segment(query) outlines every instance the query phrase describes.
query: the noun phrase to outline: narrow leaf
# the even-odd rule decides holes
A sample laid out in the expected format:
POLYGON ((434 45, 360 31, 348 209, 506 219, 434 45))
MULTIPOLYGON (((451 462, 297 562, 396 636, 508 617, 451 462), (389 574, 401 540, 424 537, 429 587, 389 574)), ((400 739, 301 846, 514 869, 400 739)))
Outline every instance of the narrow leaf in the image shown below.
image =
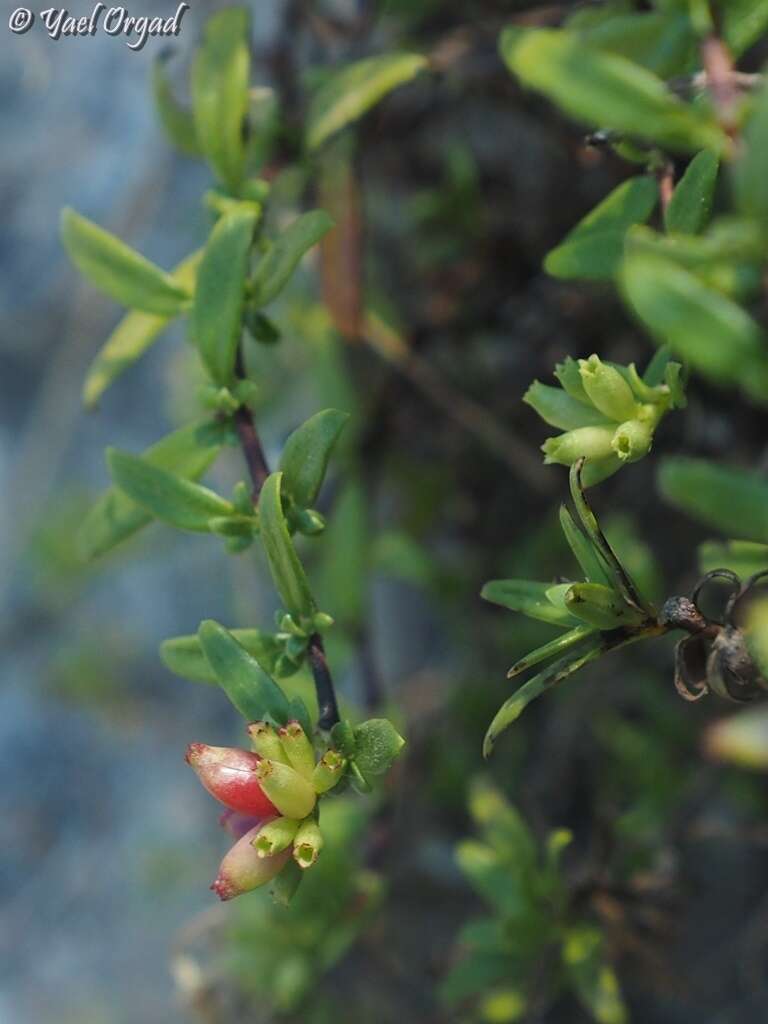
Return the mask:
POLYGON ((192 336, 213 381, 224 386, 233 383, 236 358, 242 330, 242 317, 247 276, 249 268, 249 255, 257 214, 252 210, 244 206, 224 214, 216 224, 207 243, 198 274, 190 325, 192 336))
POLYGON ((249 14, 245 8, 233 7, 223 10, 209 19, 206 25, 204 41, 193 65, 191 78, 194 119, 198 143, 217 175, 230 188, 236 191, 243 177, 245 159, 243 129, 248 107, 248 93, 250 69, 249 38, 249 14))
POLYGON ((285 724, 289 716, 289 703, 283 691, 229 631, 213 620, 205 620, 200 626, 198 633, 200 645, 211 668, 232 703, 248 722, 268 719, 279 725, 285 724))
POLYGON ((561 655, 595 632, 594 626, 582 625, 562 634, 531 652, 514 664, 507 673, 507 678, 513 678, 532 667, 557 655, 561 655))
POLYGON ((68 254, 80 271, 98 288, 123 305, 163 317, 173 317, 181 313, 190 296, 171 276, 111 234, 67 207, 61 214, 61 237, 68 254))
POLYGON ((675 189, 664 215, 664 222, 666 230, 671 233, 698 234, 707 226, 710 216, 719 167, 718 155, 703 149, 690 163, 675 189))
POLYGON ((282 473, 276 472, 268 477, 261 490, 259 506, 261 538, 265 549, 275 585, 287 610, 297 621, 314 615, 316 608, 304 570, 290 538, 282 507, 281 494, 282 473))
POLYGON ((658 199, 658 185, 650 176, 639 176, 622 183, 581 220, 559 245, 546 256, 544 269, 554 277, 565 278, 603 279, 612 277, 621 262, 626 231, 634 224, 644 223, 652 213, 658 199))
POLYGON ((499 735, 518 718, 527 705, 543 693, 557 685, 603 653, 603 646, 599 639, 593 637, 588 639, 584 648, 575 648, 566 656, 532 678, 504 702, 492 721, 486 734, 483 745, 483 755, 487 758, 491 753, 499 735))
MULTIPOLYGON (((160 656, 163 663, 170 671, 181 677, 198 682, 218 685, 218 678, 212 668, 203 650, 199 637, 195 634, 170 638, 161 643, 160 656)), ((251 629, 230 629, 229 634, 258 662, 265 672, 269 672, 277 654, 281 649, 280 644, 270 635, 252 627, 251 629)))
MULTIPOLYGON (((152 521, 151 514, 116 487, 112 487, 103 494, 88 513, 78 533, 78 546, 83 557, 88 560, 102 555, 152 521)), ((145 461, 164 469, 172 468, 177 475, 191 479, 198 479, 215 460, 225 440, 225 428, 217 424, 199 423, 175 431, 146 450, 142 456, 145 461)))
POLYGON ((140 457, 109 448, 107 452, 107 462, 114 481, 125 494, 153 516, 178 528, 198 532, 208 532, 208 520, 213 517, 230 515, 235 511, 231 504, 211 490, 163 469, 140 457))
POLYGON ((563 608, 554 606, 547 597, 547 591, 551 589, 551 584, 515 579, 489 581, 481 590, 481 598, 538 620, 565 627, 573 627, 581 624, 563 608))
POLYGON ((295 220, 273 243, 257 264, 252 280, 254 305, 261 307, 266 305, 276 297, 287 283, 305 253, 316 244, 333 225, 331 218, 322 209, 305 213, 295 220))
POLYGON ((502 33, 500 46, 502 55, 511 71, 527 86, 545 94, 571 116, 594 126, 646 139, 677 149, 687 150, 704 148, 723 149, 726 139, 709 111, 685 104, 669 91, 663 81, 651 72, 621 56, 587 45, 578 34, 560 30, 525 30, 509 28, 502 33))
POLYGON ((569 546, 588 581, 611 585, 610 577, 601 565, 600 559, 592 545, 576 524, 569 510, 565 505, 561 505, 559 514, 560 524, 569 546))
POLYGON ((765 185, 768 180, 768 84, 766 84, 755 99, 750 115, 744 128, 744 140, 734 170, 735 197, 740 210, 748 217, 752 218, 760 225, 764 238, 768 238, 768 190, 765 185))
POLYGON ((653 613, 652 607, 644 601, 636 585, 619 560, 601 529, 597 519, 585 495, 582 482, 582 470, 584 466, 584 459, 570 467, 569 484, 572 498, 579 518, 593 549, 600 557, 611 582, 612 588, 618 592, 626 603, 632 607, 653 613))
POLYGON ((319 146, 334 133, 359 118, 396 87, 412 79, 428 66, 427 59, 417 54, 398 53, 366 58, 345 67, 330 77, 317 92, 311 101, 308 119, 307 146, 311 150, 319 146))
POLYGON ((662 461, 658 477, 658 487, 663 497, 695 519, 732 537, 768 544, 768 480, 755 473, 719 465, 708 460, 669 456, 662 461))
MULTIPOLYGON (((172 321, 174 317, 160 316, 133 310, 121 320, 97 355, 89 368, 83 388, 83 402, 87 408, 93 408, 110 385, 139 359, 157 339, 172 321)), ((172 273, 173 279, 186 291, 192 292, 202 252, 198 251, 187 258, 172 273)))
POLYGON ((153 64, 152 77, 152 84, 155 106, 162 126, 169 140, 181 151, 190 156, 201 156, 202 152, 197 139, 194 121, 191 111, 181 106, 174 95, 165 68, 168 57, 167 53, 159 56, 153 64))
POLYGON ((350 414, 333 409, 327 409, 315 414, 292 433, 286 441, 281 457, 280 468, 283 472, 283 490, 299 507, 311 507, 319 492, 326 472, 329 459, 350 414))

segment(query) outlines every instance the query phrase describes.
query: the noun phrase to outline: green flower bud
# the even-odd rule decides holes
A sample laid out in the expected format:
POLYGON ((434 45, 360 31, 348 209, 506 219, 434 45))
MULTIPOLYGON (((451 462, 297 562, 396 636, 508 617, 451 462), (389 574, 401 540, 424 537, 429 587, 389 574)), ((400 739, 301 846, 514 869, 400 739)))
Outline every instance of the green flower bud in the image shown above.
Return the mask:
POLYGON ((253 751, 263 757, 288 764, 288 759, 276 730, 270 723, 263 721, 257 721, 247 725, 247 731, 250 738, 253 751))
POLYGON ((653 428, 651 423, 637 419, 631 419, 620 425, 615 432, 611 444, 612 449, 622 462, 631 463, 643 458, 650 450, 653 438, 653 428))
POLYGON ((263 791, 282 816, 290 818, 303 819, 313 811, 316 801, 316 793, 310 782, 293 768, 280 762, 265 758, 259 762, 256 772, 263 791))
POLYGON ((343 777, 346 764, 346 758, 336 750, 330 749, 323 756, 315 767, 312 776, 312 783, 317 793, 322 794, 333 788, 343 777))
POLYGON ((312 625, 313 623, 314 630, 320 632, 326 630, 334 625, 334 619, 328 614, 323 612, 319 612, 315 614, 312 625))
POLYGON ((280 817, 268 822, 262 826, 251 842, 259 857, 270 857, 284 850, 293 842, 300 824, 299 820, 280 817))
POLYGON ((258 522, 253 516, 232 515, 212 517, 208 521, 208 527, 212 533, 226 537, 249 538, 253 537, 258 522))
POLYGON ((559 436, 547 439, 542 447, 545 457, 545 463, 550 464, 554 463, 569 466, 575 463, 579 458, 584 457, 590 460, 602 458, 612 454, 611 444, 614 431, 609 427, 595 427, 576 428, 559 436))
POLYGON ((254 512, 254 506, 251 491, 244 481, 240 481, 233 487, 232 502, 239 514, 246 516, 253 516, 254 512))
POLYGON ((315 863, 324 844, 323 837, 317 822, 312 819, 307 819, 301 823, 295 836, 293 848, 293 857, 297 864, 303 869, 309 868, 315 863))
POLYGON ((584 389, 591 402, 598 410, 611 419, 620 422, 636 416, 637 405, 630 386, 620 372, 614 367, 602 362, 598 356, 593 354, 586 360, 579 360, 579 370, 584 389))
POLYGON ((326 527, 326 521, 324 516, 316 510, 301 508, 299 509, 293 508, 290 513, 290 521, 295 531, 307 536, 315 536, 323 532, 326 527))
POLYGON ((315 767, 315 753, 314 748, 300 724, 297 720, 290 720, 285 727, 280 728, 278 732, 283 748, 292 767, 303 776, 308 779, 312 777, 315 767))
POLYGON ((303 655, 306 649, 308 642, 308 638, 305 634, 301 636, 290 636, 285 643, 285 653, 294 660, 300 659, 303 655))

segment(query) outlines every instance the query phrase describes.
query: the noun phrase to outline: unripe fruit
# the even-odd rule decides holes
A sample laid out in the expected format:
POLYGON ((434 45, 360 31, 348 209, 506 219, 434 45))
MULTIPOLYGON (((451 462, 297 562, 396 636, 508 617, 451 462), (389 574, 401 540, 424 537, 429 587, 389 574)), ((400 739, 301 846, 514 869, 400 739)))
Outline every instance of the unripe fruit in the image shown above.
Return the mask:
POLYGON ((293 841, 300 823, 298 820, 281 817, 262 825, 252 841, 253 845, 260 857, 268 857, 280 852, 290 846, 293 841))
POLYGON ((258 721, 248 724, 247 729, 254 752, 262 757, 287 763, 287 758, 277 731, 270 723, 263 721, 258 721))
POLYGON ((290 856, 290 849, 286 849, 271 857, 260 857, 252 844, 262 826, 257 826, 242 837, 227 853, 221 863, 217 877, 211 886, 212 890, 224 901, 253 890, 269 882, 282 870, 290 856))
POLYGON ((308 819, 301 823, 294 839, 293 852, 293 857, 297 864, 303 869, 309 868, 315 863, 324 844, 323 836, 317 823, 314 819, 308 819))
POLYGON ((201 782, 209 793, 231 810, 261 818, 278 816, 279 812, 262 787, 258 771, 262 759, 255 754, 238 748, 215 747, 199 743, 193 743, 187 748, 186 759, 196 772, 201 782))
POLYGON ((621 424, 617 429, 612 440, 611 445, 615 453, 623 462, 632 463, 644 457, 650 450, 653 438, 653 429, 650 423, 635 419, 631 419, 621 424))
POLYGON ((602 458, 612 454, 611 444, 614 432, 613 428, 596 426, 577 428, 558 436, 547 439, 542 447, 547 464, 556 463, 564 465, 571 465, 584 456, 590 460, 602 458))
POLYGON ((312 776, 312 783, 317 793, 322 794, 333 788, 343 776, 346 765, 346 758, 336 750, 330 749, 323 756, 315 767, 312 776))
POLYGON ((304 777, 310 779, 315 767, 315 751, 298 720, 292 720, 278 730, 279 737, 288 760, 292 767, 304 777))
POLYGON ((301 820, 311 813, 316 803, 316 792, 310 783, 290 766, 268 759, 260 759, 256 771, 262 788, 282 816, 301 820))

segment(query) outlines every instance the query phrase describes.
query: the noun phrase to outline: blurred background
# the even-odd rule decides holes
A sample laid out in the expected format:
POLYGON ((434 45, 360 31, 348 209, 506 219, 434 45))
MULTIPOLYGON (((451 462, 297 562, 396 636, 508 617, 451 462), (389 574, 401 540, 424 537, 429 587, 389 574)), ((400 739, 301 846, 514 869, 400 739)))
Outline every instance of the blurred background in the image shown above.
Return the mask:
MULTIPOLYGON (((445 1007, 444 982, 462 955, 457 930, 482 908, 455 860, 456 843, 473 830, 466 799, 472 778, 489 773, 539 837, 562 825, 575 833, 568 867, 572 897, 604 934, 633 1019, 648 1024, 752 1024, 768 1011, 768 793, 762 777, 713 764, 702 753, 701 734, 723 706, 682 703, 672 689, 672 647, 663 641, 614 655, 529 709, 486 767, 479 752, 485 727, 509 688, 505 669, 550 632, 478 599, 484 581, 504 576, 555 579, 571 566, 556 520, 567 486, 565 470, 541 467, 538 448, 548 431, 520 398, 535 376, 545 381, 565 354, 646 363, 652 349, 608 287, 561 283, 543 275, 541 257, 630 170, 539 99, 519 91, 497 55, 497 33, 511 19, 554 24, 571 5, 267 0, 252 4, 255 80, 280 91, 289 121, 302 118, 303 91, 323 67, 401 46, 431 53, 439 69, 393 94, 360 123, 354 151, 342 145, 323 168, 272 166, 278 209, 290 219, 304 204, 325 205, 365 249, 346 265, 327 247, 307 263, 274 312, 284 342, 253 355, 261 399, 258 421, 272 461, 288 433, 309 414, 331 405, 353 413, 353 431, 324 494, 330 537, 308 560, 322 603, 340 622, 328 646, 340 692, 352 710, 387 706, 408 738, 408 753, 383 799, 338 806, 333 826, 344 841, 291 919, 259 893, 220 907, 206 888, 227 845, 215 807, 182 760, 187 742, 242 743, 236 714, 217 690, 173 677, 158 660, 158 644, 211 616, 233 626, 270 625, 274 604, 264 567, 253 552, 230 560, 213 537, 181 536, 157 524, 101 562, 83 564, 74 537, 85 510, 108 481, 102 453, 107 443, 137 453, 190 415, 198 385, 182 330, 171 331, 87 414, 79 402, 84 372, 121 312, 77 277, 58 242, 58 212, 69 204, 169 268, 203 240, 209 221, 199 198, 211 182, 203 165, 171 152, 156 121, 148 79, 163 39, 133 53, 119 36, 49 40, 39 25, 17 37, 0 25, 2 118, 2 388, 0 589, 4 666, 0 705, 0 1024, 309 1020, 435 1021, 476 1018, 445 1007), (364 282, 367 302, 400 328, 366 342, 344 338, 349 282, 364 282)), ((626 562, 655 597, 688 591, 697 578, 696 544, 709 535, 656 498, 653 456, 601 486, 595 503, 626 562)), ((693 380, 687 412, 666 419, 653 453, 684 452, 751 465, 765 458, 766 413, 693 380)), ((552 1001, 546 963, 528 963, 534 995, 524 1020, 573 1024, 591 1019, 568 993, 552 1001)), ((206 16, 226 4, 192 1, 168 67, 183 96, 188 59, 206 16)), ((213 482, 227 488, 244 474, 234 448, 216 466, 213 482)), ((169 0, 131 0, 131 14, 173 14, 169 0)), ((72 0, 71 14, 89 14, 92 5, 72 0)), ((485 1020, 512 1021, 508 1006, 485 1020)))

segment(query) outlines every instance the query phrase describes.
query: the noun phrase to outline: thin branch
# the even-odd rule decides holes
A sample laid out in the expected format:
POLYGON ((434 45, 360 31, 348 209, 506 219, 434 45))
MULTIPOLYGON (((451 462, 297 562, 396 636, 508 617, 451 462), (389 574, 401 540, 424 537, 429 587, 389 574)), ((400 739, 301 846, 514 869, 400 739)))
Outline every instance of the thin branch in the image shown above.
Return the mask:
MULTIPOLYGON (((333 680, 326 658, 321 634, 315 633, 310 636, 307 653, 315 684, 319 714, 318 727, 326 732, 339 721, 339 715, 333 680)), ((270 472, 262 444, 250 409, 243 405, 235 413, 234 419, 241 446, 252 484, 252 502, 257 505, 262 487, 270 472)), ((243 378, 244 370, 241 351, 238 356, 237 375, 243 378)))
POLYGON ((323 731, 329 731, 340 719, 334 685, 328 665, 322 639, 319 633, 313 633, 310 638, 307 653, 314 680, 318 705, 318 728, 323 731))
POLYGON ((242 405, 235 414, 234 420, 244 456, 252 483, 252 500, 255 506, 258 502, 261 489, 269 474, 269 469, 261 442, 256 429, 252 414, 249 408, 242 405))

